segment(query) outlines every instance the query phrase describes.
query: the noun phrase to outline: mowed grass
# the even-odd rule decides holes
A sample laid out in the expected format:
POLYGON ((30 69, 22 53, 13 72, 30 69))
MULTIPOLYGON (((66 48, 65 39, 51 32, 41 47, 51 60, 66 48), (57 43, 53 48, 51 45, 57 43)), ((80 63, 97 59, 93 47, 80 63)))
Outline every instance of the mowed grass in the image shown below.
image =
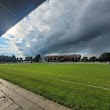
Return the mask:
POLYGON ((45 97, 51 100, 75 110, 110 110, 110 65, 104 64, 8 64, 0 64, 0 77, 5 79, 11 82, 27 89, 45 97), (93 86, 88 86, 88 85, 92 85, 93 86), (100 87, 102 88, 97 88, 100 87), (109 89, 104 89, 107 88, 109 89))

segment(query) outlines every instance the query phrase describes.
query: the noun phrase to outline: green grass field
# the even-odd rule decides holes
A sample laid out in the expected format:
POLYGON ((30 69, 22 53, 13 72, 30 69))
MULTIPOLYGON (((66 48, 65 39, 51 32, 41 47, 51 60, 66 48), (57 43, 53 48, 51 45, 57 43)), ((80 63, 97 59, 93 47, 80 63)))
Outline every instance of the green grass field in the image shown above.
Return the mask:
POLYGON ((0 64, 0 77, 5 79, 13 83, 25 88, 45 97, 62 105, 64 105, 72 109, 79 110, 110 110, 110 65, 104 64, 8 64, 0 64))

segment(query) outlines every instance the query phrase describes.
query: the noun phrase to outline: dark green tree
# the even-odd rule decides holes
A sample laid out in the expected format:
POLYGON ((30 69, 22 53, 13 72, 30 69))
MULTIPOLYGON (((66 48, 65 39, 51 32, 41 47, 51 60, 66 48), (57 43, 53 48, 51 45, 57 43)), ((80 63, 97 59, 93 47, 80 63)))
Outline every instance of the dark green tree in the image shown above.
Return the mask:
POLYGON ((100 61, 110 61, 110 53, 109 52, 105 52, 101 54, 99 58, 100 61))
POLYGON ((23 57, 22 59, 20 56, 19 61, 23 61, 23 57))
POLYGON ((83 57, 82 60, 84 62, 88 62, 88 57, 83 57))
POLYGON ((34 59, 31 57, 25 57, 25 61, 32 61, 34 59))
POLYGON ((13 55, 12 54, 11 60, 12 62, 16 62, 17 60, 15 56, 13 55))
POLYGON ((96 62, 97 60, 98 59, 94 56, 93 56, 89 58, 89 61, 92 62, 96 62))
POLYGON ((41 60, 41 56, 40 55, 36 55, 36 57, 32 60, 35 62, 40 62, 41 60))

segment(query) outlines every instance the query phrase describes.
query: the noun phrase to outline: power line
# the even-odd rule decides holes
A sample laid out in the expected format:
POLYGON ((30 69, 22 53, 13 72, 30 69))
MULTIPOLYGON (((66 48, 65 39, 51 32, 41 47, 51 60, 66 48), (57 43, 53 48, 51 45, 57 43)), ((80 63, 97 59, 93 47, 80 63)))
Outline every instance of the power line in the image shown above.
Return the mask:
POLYGON ((18 16, 14 13, 8 8, 2 4, 0 4, 0 6, 7 10, 7 11, 16 17, 18 16))

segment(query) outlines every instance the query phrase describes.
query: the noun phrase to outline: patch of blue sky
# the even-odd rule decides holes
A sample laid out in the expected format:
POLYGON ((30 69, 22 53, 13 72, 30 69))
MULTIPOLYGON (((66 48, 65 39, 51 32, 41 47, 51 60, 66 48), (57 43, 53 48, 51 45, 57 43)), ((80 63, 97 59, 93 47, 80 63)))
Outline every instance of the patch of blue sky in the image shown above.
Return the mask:
POLYGON ((85 49, 83 50, 82 50, 78 53, 91 53, 92 51, 92 49, 85 49))
POLYGON ((77 53, 81 54, 82 57, 86 56, 91 57, 89 56, 93 55, 93 50, 91 49, 85 49, 80 51, 77 53))
POLYGON ((14 36, 10 34, 6 34, 11 38, 14 38, 14 36))
POLYGON ((6 40, 4 38, 0 37, 0 48, 4 46, 5 47, 9 46, 9 44, 5 42, 6 40))

